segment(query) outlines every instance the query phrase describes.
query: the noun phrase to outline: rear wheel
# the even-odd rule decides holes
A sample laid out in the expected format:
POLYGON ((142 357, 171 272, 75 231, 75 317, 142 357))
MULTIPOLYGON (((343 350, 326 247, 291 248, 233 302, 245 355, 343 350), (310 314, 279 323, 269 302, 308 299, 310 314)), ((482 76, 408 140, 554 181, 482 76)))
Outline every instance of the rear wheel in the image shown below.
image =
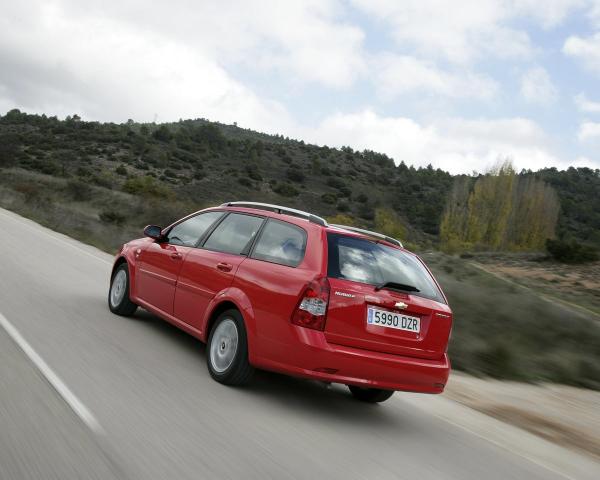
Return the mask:
POLYGON ((112 312, 118 315, 127 316, 131 316, 137 310, 137 305, 132 302, 129 297, 129 274, 127 264, 123 263, 117 267, 111 280, 111 285, 109 290, 108 301, 109 307, 112 312))
POLYGON ((355 398, 361 401, 369 403, 379 403, 384 401, 388 399, 393 395, 394 391, 392 390, 386 390, 374 388, 363 388, 355 386, 348 385, 349 390, 355 398))
POLYGON ((228 385, 243 385, 249 383, 254 370, 248 361, 247 335, 243 319, 239 311, 232 309, 224 312, 217 318, 210 333, 207 345, 207 363, 210 375, 218 382, 228 385))

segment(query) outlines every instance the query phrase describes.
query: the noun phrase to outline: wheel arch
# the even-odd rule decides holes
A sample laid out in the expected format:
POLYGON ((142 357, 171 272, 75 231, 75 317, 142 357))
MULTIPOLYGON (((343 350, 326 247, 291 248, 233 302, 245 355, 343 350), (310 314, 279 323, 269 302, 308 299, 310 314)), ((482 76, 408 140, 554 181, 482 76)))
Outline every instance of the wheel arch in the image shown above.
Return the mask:
MULTIPOLYGON (((118 267, 124 263, 128 263, 125 257, 123 256, 119 256, 115 261, 113 265, 110 277, 111 281, 118 267)), ((129 270, 130 277, 131 279, 131 270, 130 272, 129 270)), ((128 269, 130 270, 130 266, 128 264, 128 269)))
POLYGON ((255 338, 255 322, 253 310, 249 300, 244 293, 235 288, 231 288, 214 297, 213 303, 207 310, 204 322, 204 326, 202 329, 201 340, 207 343, 209 334, 217 318, 225 311, 231 309, 237 310, 240 314, 246 330, 247 338, 249 359, 254 352, 255 338))
POLYGON ((111 283, 116 271, 121 265, 126 264, 128 269, 129 287, 129 292, 130 298, 135 302, 137 298, 136 291, 136 279, 134 273, 134 268, 131 261, 124 255, 120 255, 114 262, 111 273, 110 278, 111 283))

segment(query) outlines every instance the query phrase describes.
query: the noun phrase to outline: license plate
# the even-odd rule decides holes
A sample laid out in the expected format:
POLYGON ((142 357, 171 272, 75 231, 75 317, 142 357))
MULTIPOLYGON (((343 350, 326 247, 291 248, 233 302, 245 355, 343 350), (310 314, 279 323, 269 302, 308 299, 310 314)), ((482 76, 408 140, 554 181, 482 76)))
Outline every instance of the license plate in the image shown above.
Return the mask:
POLYGON ((367 324, 387 327, 416 333, 420 333, 420 318, 370 307, 367 308, 367 324))

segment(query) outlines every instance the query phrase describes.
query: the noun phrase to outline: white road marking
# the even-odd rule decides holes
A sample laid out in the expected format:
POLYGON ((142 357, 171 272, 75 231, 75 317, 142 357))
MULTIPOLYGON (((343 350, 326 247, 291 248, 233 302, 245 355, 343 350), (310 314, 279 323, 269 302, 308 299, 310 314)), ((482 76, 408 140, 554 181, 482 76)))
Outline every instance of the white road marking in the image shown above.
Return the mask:
POLYGON ((76 396, 31 346, 11 323, 0 312, 0 325, 25 354, 48 382, 63 399, 80 419, 96 434, 103 435, 104 431, 98 421, 90 411, 76 396))
POLYGON ((0 214, 20 224, 25 228, 35 233, 42 233, 60 244, 69 246, 69 247, 104 263, 111 265, 112 262, 88 251, 67 240, 69 237, 49 229, 28 219, 24 221, 13 212, 7 211, 3 209, 0 209, 0 214), (30 222, 34 225, 31 225, 27 222, 30 222))

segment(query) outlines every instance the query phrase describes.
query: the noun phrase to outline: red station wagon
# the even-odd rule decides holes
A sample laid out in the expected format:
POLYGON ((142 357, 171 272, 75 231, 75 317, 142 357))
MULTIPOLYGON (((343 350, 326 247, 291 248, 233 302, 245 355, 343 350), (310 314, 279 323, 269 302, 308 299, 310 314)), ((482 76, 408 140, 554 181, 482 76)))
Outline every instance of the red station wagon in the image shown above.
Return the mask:
POLYGON ((442 290, 421 259, 403 248, 400 241, 381 234, 348 226, 332 225, 312 214, 280 206, 250 202, 231 202, 194 213, 163 229, 150 225, 143 230, 146 237, 126 243, 117 254, 112 273, 108 300, 110 311, 120 315, 132 315, 139 305, 207 343, 207 365, 212 378, 224 384, 239 385, 248 382, 255 368, 347 385, 356 398, 369 402, 382 402, 397 390, 441 394, 447 381, 450 369, 447 347, 452 325, 452 314, 442 290))

